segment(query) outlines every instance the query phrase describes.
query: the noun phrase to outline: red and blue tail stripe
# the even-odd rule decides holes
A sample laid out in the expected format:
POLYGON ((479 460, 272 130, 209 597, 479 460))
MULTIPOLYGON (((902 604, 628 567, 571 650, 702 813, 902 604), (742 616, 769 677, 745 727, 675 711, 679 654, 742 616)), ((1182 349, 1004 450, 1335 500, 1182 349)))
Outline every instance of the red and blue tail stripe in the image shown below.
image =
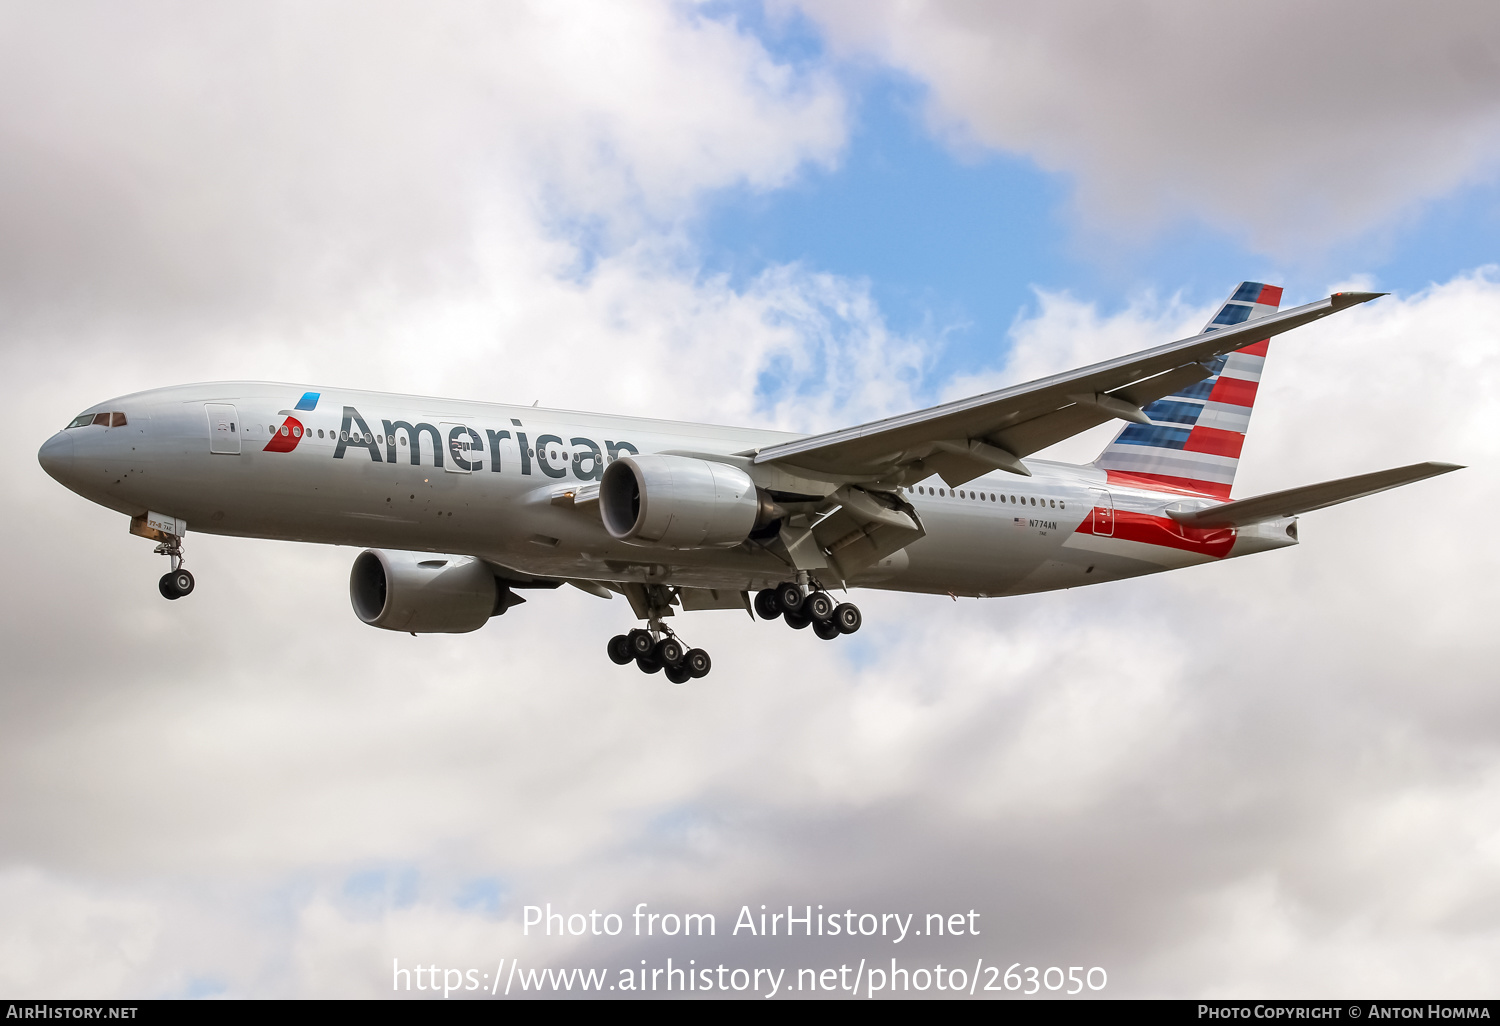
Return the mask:
MULTIPOLYGON (((1106 472, 1110 481, 1121 485, 1180 491, 1228 499, 1268 348, 1266 339, 1219 358, 1209 365, 1211 376, 1143 408, 1151 424, 1127 424, 1094 463, 1106 472)), ((1204 328, 1205 333, 1267 316, 1278 310, 1283 288, 1247 281, 1241 284, 1204 328)))

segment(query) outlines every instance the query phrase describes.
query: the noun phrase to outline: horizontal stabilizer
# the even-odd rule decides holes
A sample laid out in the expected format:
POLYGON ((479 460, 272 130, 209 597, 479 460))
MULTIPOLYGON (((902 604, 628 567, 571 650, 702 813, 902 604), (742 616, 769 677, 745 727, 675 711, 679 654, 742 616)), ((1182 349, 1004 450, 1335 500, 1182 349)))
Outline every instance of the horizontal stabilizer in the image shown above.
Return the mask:
POLYGON ((1196 511, 1171 511, 1168 516, 1180 523, 1195 527, 1219 527, 1238 526, 1301 514, 1463 468, 1459 465, 1440 462, 1426 462, 1300 487, 1235 501, 1196 511))

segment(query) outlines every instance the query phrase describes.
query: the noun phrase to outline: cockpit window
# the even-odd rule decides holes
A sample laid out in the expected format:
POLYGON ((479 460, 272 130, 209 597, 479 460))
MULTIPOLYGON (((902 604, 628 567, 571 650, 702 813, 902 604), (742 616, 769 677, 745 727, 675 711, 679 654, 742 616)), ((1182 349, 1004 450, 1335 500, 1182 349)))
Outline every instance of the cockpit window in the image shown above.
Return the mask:
POLYGON ((123 412, 112 411, 80 415, 67 425, 67 429, 93 425, 98 425, 108 427, 119 427, 128 425, 126 416, 123 412))

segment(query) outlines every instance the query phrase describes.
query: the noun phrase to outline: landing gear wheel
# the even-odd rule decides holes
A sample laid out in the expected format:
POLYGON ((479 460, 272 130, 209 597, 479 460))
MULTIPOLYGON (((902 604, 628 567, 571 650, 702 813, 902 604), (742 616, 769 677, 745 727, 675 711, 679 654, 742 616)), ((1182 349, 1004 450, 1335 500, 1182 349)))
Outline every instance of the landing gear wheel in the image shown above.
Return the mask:
POLYGON ((787 613, 784 617, 788 625, 794 629, 799 630, 806 628, 811 623, 810 619, 799 614, 787 613))
POLYGON ((814 633, 820 638, 824 640, 832 640, 842 635, 837 624, 830 620, 817 620, 812 623, 814 633))
POLYGON ((833 614, 836 605, 833 599, 825 593, 817 592, 807 597, 803 606, 802 613, 819 622, 828 620, 833 614))
POLYGON ((674 684, 680 685, 688 683, 692 678, 690 673, 684 666, 670 666, 665 669, 665 674, 668 680, 674 684))
POLYGON ((859 630, 862 623, 862 615, 857 606, 851 603, 842 603, 834 610, 831 622, 835 623, 841 633, 852 634, 859 630))
POLYGON ((782 615, 782 611, 776 596, 776 589, 767 588, 760 591, 756 594, 754 601, 754 607, 757 614, 764 620, 774 620, 782 615))
POLYGON ((685 654, 681 666, 689 673, 692 678, 703 678, 710 672, 712 664, 710 657, 705 650, 696 648, 690 650, 685 654))
POLYGON ((638 659, 643 658, 650 658, 655 645, 655 640, 649 631, 637 628, 629 632, 627 639, 628 649, 632 655, 638 659))
POLYGON ((653 659, 666 667, 671 668, 678 666, 684 657, 684 649, 681 643, 676 638, 668 636, 657 642, 653 654, 653 659))
POLYGON ((787 582, 778 586, 774 591, 778 606, 785 615, 800 613, 804 602, 804 594, 800 586, 792 582, 787 582))
POLYGON ((630 649, 629 640, 626 635, 615 635, 608 643, 607 649, 610 660, 618 665, 625 665, 633 661, 634 657, 630 649))
POLYGON ((662 670, 662 665, 651 658, 642 656, 636 658, 636 663, 639 669, 644 673, 649 674, 653 674, 662 670))
POLYGON ((173 600, 186 596, 192 592, 195 584, 192 574, 184 569, 180 568, 164 575, 159 581, 159 591, 166 598, 173 600))

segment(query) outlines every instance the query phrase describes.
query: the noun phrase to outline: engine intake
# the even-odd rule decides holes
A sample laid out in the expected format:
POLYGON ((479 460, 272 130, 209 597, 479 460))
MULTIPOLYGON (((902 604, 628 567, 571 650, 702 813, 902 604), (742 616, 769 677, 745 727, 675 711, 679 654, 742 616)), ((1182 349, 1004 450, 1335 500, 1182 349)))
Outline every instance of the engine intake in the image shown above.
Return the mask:
POLYGON ((742 470, 727 464, 690 457, 667 455, 634 455, 617 460, 607 467, 600 483, 600 510, 603 523, 612 537, 625 542, 682 549, 704 547, 731 547, 744 541, 756 525, 761 505, 754 482, 742 470))
POLYGON ((350 596, 355 613, 365 624, 384 629, 417 633, 467 633, 481 628, 490 617, 502 613, 513 600, 507 587, 498 580, 483 561, 467 556, 370 549, 357 556, 351 569, 350 596))

